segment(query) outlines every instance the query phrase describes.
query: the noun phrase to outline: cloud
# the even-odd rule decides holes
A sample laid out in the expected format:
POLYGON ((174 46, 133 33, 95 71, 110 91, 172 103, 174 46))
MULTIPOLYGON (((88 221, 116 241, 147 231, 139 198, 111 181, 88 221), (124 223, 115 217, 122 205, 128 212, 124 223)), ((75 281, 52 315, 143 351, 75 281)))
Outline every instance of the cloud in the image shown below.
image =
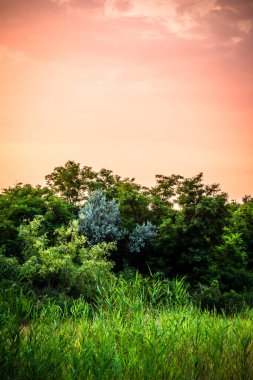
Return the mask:
POLYGON ((109 55, 122 55, 152 55, 152 60, 159 59, 173 50, 173 54, 190 51, 195 55, 206 53, 207 49, 220 49, 220 52, 241 48, 251 57, 252 53, 247 51, 250 46, 250 38, 252 38, 253 12, 253 2, 246 0, 241 1, 227 0, 92 0, 0 0, 0 42, 6 45, 10 44, 13 48, 27 51, 31 55, 53 57, 62 57, 67 59, 73 57, 68 52, 79 55, 85 55, 84 47, 90 53, 85 56, 100 54, 109 55))
POLYGON ((50 14, 54 14, 62 10, 62 5, 58 1, 46 0, 0 0, 0 33, 4 27, 11 28, 17 28, 21 25, 27 24, 36 20, 40 20, 41 16, 47 17, 50 14))
POLYGON ((67 11, 70 9, 77 9, 98 10, 103 10, 106 0, 0 0, 0 19, 6 21, 11 19, 16 21, 29 18, 31 16, 38 16, 45 13, 50 14, 63 11, 67 11))
POLYGON ((0 13, 2 16, 8 16, 13 15, 14 17, 21 13, 27 12, 31 13, 36 12, 40 12, 44 10, 53 10, 57 9, 59 5, 60 5, 58 1, 46 0, 21 0, 23 1, 17 0, 0 0, 0 13))
POLYGON ((130 2, 126 0, 107 0, 106 5, 106 17, 119 18, 124 17, 124 12, 126 12, 128 18, 142 18, 151 23, 165 27, 168 33, 180 38, 181 39, 202 41, 206 42, 206 46, 213 46, 217 45, 224 46, 234 45, 242 42, 252 28, 253 22, 253 4, 252 0, 245 0, 241 1, 235 0, 176 0, 172 1, 164 0, 133 0, 130 2))
POLYGON ((227 0, 205 1, 201 2, 196 0, 188 2, 177 1, 179 5, 176 8, 178 22, 182 24, 185 19, 190 19, 193 24, 193 28, 189 27, 186 31, 186 38, 188 32, 190 38, 194 38, 194 30, 198 30, 202 35, 204 40, 209 40, 212 46, 216 44, 221 45, 233 45, 242 41, 251 30, 253 23, 253 4, 251 0, 238 1, 236 0, 227 0))

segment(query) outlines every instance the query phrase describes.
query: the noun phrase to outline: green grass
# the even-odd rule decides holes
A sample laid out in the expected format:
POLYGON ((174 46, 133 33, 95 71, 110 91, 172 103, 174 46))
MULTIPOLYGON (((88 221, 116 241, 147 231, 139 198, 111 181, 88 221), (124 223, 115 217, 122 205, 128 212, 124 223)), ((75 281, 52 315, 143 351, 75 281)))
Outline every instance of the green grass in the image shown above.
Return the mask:
POLYGON ((127 281, 120 279, 114 281, 108 289, 98 288, 99 295, 92 305, 82 300, 73 301, 71 305, 59 306, 54 302, 35 303, 14 289, 2 291, 0 307, 1 338, 0 347, 0 379, 67 379, 173 379, 188 380, 197 379, 213 379, 246 380, 253 379, 253 312, 245 309, 244 313, 228 317, 214 312, 202 311, 191 304, 182 282, 178 281, 172 282, 162 281, 155 278, 144 279, 137 275, 134 279, 127 281))

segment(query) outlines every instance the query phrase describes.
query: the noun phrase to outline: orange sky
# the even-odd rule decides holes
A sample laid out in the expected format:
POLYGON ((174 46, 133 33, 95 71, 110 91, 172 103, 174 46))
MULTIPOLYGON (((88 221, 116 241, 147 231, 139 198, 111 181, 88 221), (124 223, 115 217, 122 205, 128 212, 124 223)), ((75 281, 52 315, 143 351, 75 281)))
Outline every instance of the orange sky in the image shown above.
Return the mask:
POLYGON ((97 170, 104 167, 122 176, 136 177, 137 182, 147 185, 154 184, 154 174, 180 174, 184 176, 192 176, 203 170, 206 183, 219 182, 223 190, 238 200, 244 195, 253 193, 253 26, 253 0, 131 0, 0 0, 0 109, 1 147, 0 151, 1 169, 0 187, 14 186, 17 182, 43 184, 45 175, 51 173, 54 167, 65 164, 66 160, 74 160, 97 170))

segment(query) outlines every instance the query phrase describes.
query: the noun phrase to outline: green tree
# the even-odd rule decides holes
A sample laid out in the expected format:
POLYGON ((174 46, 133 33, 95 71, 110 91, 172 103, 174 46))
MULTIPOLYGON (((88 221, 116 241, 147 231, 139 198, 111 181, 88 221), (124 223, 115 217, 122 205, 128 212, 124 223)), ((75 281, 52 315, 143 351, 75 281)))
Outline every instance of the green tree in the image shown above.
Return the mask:
POLYGON ((118 203, 123 226, 129 232, 133 231, 137 224, 141 224, 149 220, 152 216, 151 210, 149 208, 150 199, 142 190, 140 186, 139 186, 134 183, 127 182, 123 182, 118 186, 116 196, 115 194, 115 199, 118 203))
POLYGON ((177 202, 177 195, 178 187, 183 178, 182 176, 174 174, 170 176, 160 175, 156 175, 156 185, 149 190, 148 193, 150 200, 150 205, 149 207, 152 212, 152 216, 150 220, 155 224, 161 224, 164 219, 171 216, 174 212, 173 211, 177 202))
POLYGON ((242 204, 236 204, 231 216, 231 228, 235 233, 239 233, 243 241, 248 258, 248 264, 249 270, 253 271, 253 198, 250 196, 244 196, 242 204))
POLYGON ((95 186, 97 177, 97 173, 93 171, 91 167, 86 166, 82 168, 79 163, 75 163, 74 161, 69 161, 63 166, 56 167, 52 173, 46 176, 46 182, 50 189, 57 195, 61 197, 67 201, 74 204, 79 204, 82 200, 86 198, 91 188, 95 186))
POLYGON ((63 226, 55 230, 56 239, 54 244, 50 244, 45 231, 45 221, 42 216, 38 216, 27 225, 21 225, 19 229, 19 236, 21 240, 23 248, 23 256, 25 259, 20 269, 20 274, 24 283, 29 283, 31 288, 35 291, 45 294, 60 293, 68 295, 77 296, 83 295, 88 300, 92 300, 97 293, 98 284, 106 287, 107 282, 110 281, 113 276, 111 271, 113 264, 107 260, 107 256, 116 246, 112 243, 103 243, 90 247, 87 243, 87 239, 79 234, 78 220, 71 221, 67 226, 63 226))
POLYGON ((73 161, 68 161, 64 166, 60 166, 55 168, 52 173, 46 176, 46 182, 50 189, 57 195, 69 202, 78 205, 82 204, 84 200, 86 200, 93 191, 99 190, 105 193, 108 199, 112 199, 116 196, 118 187, 122 184, 130 184, 134 186, 134 178, 126 178, 122 179, 120 176, 116 175, 110 170, 103 168, 98 172, 94 171, 91 167, 87 166, 80 167, 82 166, 80 164, 73 161))
POLYGON ((39 186, 33 187, 28 184, 25 185, 19 184, 15 186, 16 187, 4 189, 0 196, 0 245, 6 256, 15 256, 20 257, 20 244, 18 236, 18 228, 22 223, 26 224, 33 220, 36 215, 44 215, 47 230, 49 239, 53 239, 54 230, 58 227, 74 218, 77 212, 76 208, 74 206, 59 198, 54 196, 52 192, 47 188, 43 188, 39 186))
POLYGON ((223 229, 221 242, 214 247, 213 252, 212 263, 209 269, 208 275, 210 283, 214 279, 219 281, 221 289, 227 291, 231 289, 242 292, 244 290, 251 291, 253 283, 253 275, 252 271, 253 267, 253 247, 252 243, 253 223, 253 203, 251 197, 246 197, 242 204, 233 202, 229 205, 229 220, 227 226, 223 229))
POLYGON ((240 234, 241 233, 233 233, 230 228, 225 227, 223 232, 221 244, 220 244, 213 249, 212 263, 209 269, 210 282, 214 280, 219 281, 222 290, 225 291, 232 289, 236 291, 241 291, 245 288, 251 286, 253 278, 252 273, 247 271, 248 258, 245 250, 245 246, 240 234))
POLYGON ((180 274, 185 275, 193 281, 198 281, 203 278, 208 269, 211 259, 212 248, 221 243, 223 227, 228 223, 229 210, 227 199, 227 195, 221 192, 218 185, 207 186, 203 184, 203 175, 201 173, 194 177, 183 179, 182 177, 178 178, 175 191, 173 192, 174 202, 178 205, 179 209, 174 209, 166 219, 165 217, 158 229, 157 244, 158 263, 160 261, 166 272, 170 270, 172 275, 180 274))

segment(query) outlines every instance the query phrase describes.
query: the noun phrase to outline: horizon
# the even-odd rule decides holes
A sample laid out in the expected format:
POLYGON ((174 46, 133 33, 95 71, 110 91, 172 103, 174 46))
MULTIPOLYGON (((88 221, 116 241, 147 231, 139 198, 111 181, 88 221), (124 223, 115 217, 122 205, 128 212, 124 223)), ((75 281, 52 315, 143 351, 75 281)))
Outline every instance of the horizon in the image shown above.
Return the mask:
POLYGON ((0 1, 0 72, 1 84, 0 103, 1 149, 0 158, 2 169, 0 188, 13 187, 16 183, 45 184, 44 177, 52 172, 55 167, 64 165, 69 159, 98 171, 104 167, 123 177, 134 177, 137 183, 148 186, 154 183, 156 174, 170 175, 174 173, 189 178, 203 171, 205 184, 219 183, 222 190, 238 201, 245 195, 253 193, 253 149, 252 145, 253 99, 253 4, 251 0, 240 2, 233 0, 192 1, 180 0, 35 0, 0 1))

